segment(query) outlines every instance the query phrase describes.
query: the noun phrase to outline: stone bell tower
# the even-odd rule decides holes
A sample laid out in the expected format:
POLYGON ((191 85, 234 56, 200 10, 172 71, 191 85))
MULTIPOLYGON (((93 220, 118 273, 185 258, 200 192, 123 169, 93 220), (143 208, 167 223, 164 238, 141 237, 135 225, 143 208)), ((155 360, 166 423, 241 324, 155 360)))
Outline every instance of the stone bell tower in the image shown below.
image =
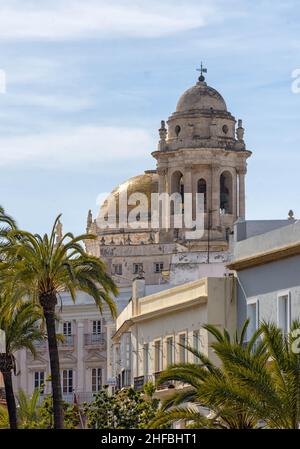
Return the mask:
MULTIPOLYGON (((202 193, 204 197, 204 224, 205 232, 199 241, 189 243, 194 247, 205 250, 208 241, 212 251, 227 250, 228 236, 235 221, 239 218, 245 219, 245 179, 247 160, 251 153, 245 146, 242 120, 238 120, 236 128, 236 119, 228 110, 225 102, 220 93, 206 83, 203 74, 206 70, 201 65, 200 74, 197 83, 186 91, 179 99, 175 112, 169 117, 167 124, 162 120, 159 132, 159 138, 158 149, 151 154, 157 161, 158 185, 158 193, 192 193, 194 198, 196 193, 202 193)), ((196 204, 192 204, 194 214, 196 204)))

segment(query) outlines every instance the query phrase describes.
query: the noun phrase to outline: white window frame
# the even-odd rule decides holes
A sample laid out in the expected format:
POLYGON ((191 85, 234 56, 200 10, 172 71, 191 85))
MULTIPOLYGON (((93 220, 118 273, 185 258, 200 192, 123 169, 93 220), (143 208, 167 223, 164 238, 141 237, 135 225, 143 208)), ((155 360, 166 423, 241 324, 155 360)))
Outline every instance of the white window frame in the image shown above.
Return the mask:
POLYGON ((68 395, 72 393, 73 393, 74 387, 74 375, 75 373, 73 369, 71 368, 67 368, 62 370, 62 387, 63 395, 68 395), (65 391, 64 374, 65 372, 67 376, 66 381, 66 390, 68 391, 65 391), (70 378, 72 379, 72 383, 70 383, 70 378), (70 372, 72 372, 72 374, 70 377, 70 372), (70 390, 71 388, 71 392, 70 390))
POLYGON ((97 320, 93 320, 92 323, 92 334, 95 335, 100 335, 102 332, 102 324, 101 319, 97 320), (100 332, 99 330, 100 328, 100 332))
MULTIPOLYGON (((186 363, 188 362, 188 358, 187 349, 181 346, 179 346, 179 363, 186 363), (184 360, 182 360, 182 355, 184 356, 184 360)), ((187 332, 180 332, 178 335, 178 343, 181 343, 181 337, 184 337, 185 339, 185 347, 188 343, 188 337, 187 332)))
POLYGON ((166 356, 166 368, 171 365, 174 364, 175 360, 175 352, 174 341, 174 337, 173 335, 169 335, 165 338, 166 356), (171 339, 171 346, 170 344, 171 352, 169 353, 169 342, 171 339), (171 361, 170 364, 168 358, 170 353, 171 357, 171 361))
POLYGON ((164 269, 164 262, 154 262, 154 273, 161 273, 164 269))
POLYGON ((284 290, 286 291, 281 291, 277 293, 277 326, 281 328, 282 329, 280 322, 279 309, 280 309, 279 304, 281 298, 287 297, 287 328, 286 332, 287 334, 290 330, 291 324, 291 294, 290 290, 284 290))
POLYGON ((33 381, 34 385, 34 389, 38 389, 41 390, 41 394, 43 394, 45 386, 45 371, 43 370, 37 370, 39 371, 34 371, 33 381))
MULTIPOLYGON (((259 308, 260 304, 259 298, 252 298, 248 300, 247 301, 247 319, 249 318, 248 313, 248 306, 255 304, 256 306, 256 316, 255 331, 257 330, 259 326, 260 316, 260 312, 259 308)), ((247 334, 247 341, 249 341, 252 336, 253 335, 249 335, 249 327, 248 325, 247 334)), ((250 325, 251 327, 251 323, 249 323, 250 325)))
POLYGON ((102 389, 103 381, 103 369, 100 367, 95 367, 91 369, 91 388, 93 393, 95 393, 101 390, 102 389), (94 381, 95 379, 95 383, 94 381))
POLYGON ((72 321, 64 321, 63 324, 63 335, 66 336, 71 336, 72 334, 72 321), (65 330, 66 327, 66 332, 65 330))

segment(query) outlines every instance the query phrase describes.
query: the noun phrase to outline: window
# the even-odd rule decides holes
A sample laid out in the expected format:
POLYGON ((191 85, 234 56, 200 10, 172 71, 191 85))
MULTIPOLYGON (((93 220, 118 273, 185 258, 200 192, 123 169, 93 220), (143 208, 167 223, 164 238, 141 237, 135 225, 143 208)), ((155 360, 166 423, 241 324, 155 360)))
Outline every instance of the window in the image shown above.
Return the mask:
POLYGON ((72 334, 72 324, 69 320, 68 322, 64 322, 63 325, 63 335, 66 336, 71 336, 72 334))
POLYGON ((207 190, 206 181, 202 178, 198 180, 197 187, 197 193, 200 195, 198 196, 203 195, 203 199, 200 197, 198 201, 200 202, 199 206, 197 205, 197 209, 199 207, 200 210, 200 205, 202 205, 202 200, 203 202, 203 208, 205 212, 207 209, 207 190), (200 201, 201 199, 201 204, 200 201))
POLYGON ((174 362, 174 350, 173 337, 169 337, 166 339, 166 343, 167 361, 167 367, 173 364, 174 362))
POLYGON ((154 263, 154 272, 157 273, 161 273, 163 270, 164 266, 163 262, 158 262, 154 263))
POLYGON ((102 368, 92 368, 92 392, 98 392, 102 387, 102 368))
POLYGON ((283 333, 286 334, 289 332, 290 328, 290 297, 289 293, 287 293, 282 295, 278 296, 277 301, 277 321, 278 327, 280 327, 281 328, 283 333))
POLYGON ((97 335, 101 334, 101 320, 97 320, 93 321, 93 335, 97 335))
POLYGON ((158 340, 154 342, 154 371, 156 372, 160 372, 161 370, 161 342, 162 341, 158 340))
POLYGON ((175 129, 175 133, 177 137, 179 136, 181 129, 182 128, 178 125, 176 125, 175 129))
POLYGON ((258 300, 254 300, 247 304, 247 318, 250 320, 249 323, 247 334, 247 340, 249 341, 258 327, 259 317, 259 305, 258 300))
POLYGON ((227 134, 229 129, 227 125, 225 125, 227 124, 223 125, 222 130, 224 134, 227 134))
POLYGON ((34 389, 39 389, 41 392, 42 395, 44 392, 44 385, 45 375, 44 371, 37 371, 35 372, 34 373, 34 389))
POLYGON ((226 213, 227 214, 233 213, 232 212, 232 177, 230 172, 226 171, 221 174, 220 179, 220 209, 226 213))
MULTIPOLYGON (((199 352, 200 352, 200 334, 198 330, 193 332, 193 349, 194 349, 199 352)), ((200 363, 200 362, 199 358, 194 355, 194 363, 200 363)))
POLYGON ((122 275, 122 264, 113 264, 113 274, 118 275, 122 275))
POLYGON ((73 370, 71 369, 65 369, 67 370, 63 370, 63 393, 65 394, 69 394, 73 392, 73 370))
POLYGON ((141 263, 134 263, 133 266, 133 274, 139 274, 143 272, 143 264, 141 263))
POLYGON ((180 334, 179 337, 179 359, 180 363, 186 363, 186 347, 185 349, 186 343, 186 335, 184 334, 180 334))
POLYGON ((148 376, 149 374, 149 345, 150 344, 146 343, 143 348, 143 366, 144 376, 148 376))

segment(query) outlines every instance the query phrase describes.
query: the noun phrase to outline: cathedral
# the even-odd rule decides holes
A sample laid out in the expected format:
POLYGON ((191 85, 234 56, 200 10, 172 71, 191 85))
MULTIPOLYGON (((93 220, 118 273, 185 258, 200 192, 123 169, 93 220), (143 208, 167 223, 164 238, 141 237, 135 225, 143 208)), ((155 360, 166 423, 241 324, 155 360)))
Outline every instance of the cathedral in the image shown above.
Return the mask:
MULTIPOLYGON (((126 189, 128 196, 141 192, 148 198, 151 216, 151 195, 154 193, 171 195, 178 192, 182 198, 182 211, 184 207, 184 199, 187 193, 193 194, 192 214, 195 219, 195 197, 197 193, 203 195, 204 227, 201 237, 197 239, 189 239, 184 228, 178 228, 172 219, 172 210, 169 230, 158 226, 154 228, 148 224, 143 227, 142 220, 139 227, 134 229, 128 226, 123 226, 119 214, 115 226, 104 229, 89 211, 87 222, 87 232, 97 234, 98 240, 87 242, 87 251, 106 261, 110 273, 120 288, 130 287, 134 278, 141 276, 145 278, 147 285, 179 284, 206 276, 223 276, 225 271, 224 265, 228 257, 228 245, 234 222, 245 217, 245 181, 247 158, 252 154, 246 147, 244 139, 244 130, 241 119, 237 120, 228 110, 225 101, 219 92, 207 84, 203 74, 206 70, 201 67, 201 72, 196 84, 184 92, 178 100, 176 108, 167 121, 161 120, 158 145, 152 155, 156 162, 156 170, 149 170, 126 181, 112 191, 111 195, 119 205, 121 193, 126 189)), ((107 200, 101 207, 102 213, 107 207, 107 200)), ((132 205, 127 208, 129 214, 132 205)))

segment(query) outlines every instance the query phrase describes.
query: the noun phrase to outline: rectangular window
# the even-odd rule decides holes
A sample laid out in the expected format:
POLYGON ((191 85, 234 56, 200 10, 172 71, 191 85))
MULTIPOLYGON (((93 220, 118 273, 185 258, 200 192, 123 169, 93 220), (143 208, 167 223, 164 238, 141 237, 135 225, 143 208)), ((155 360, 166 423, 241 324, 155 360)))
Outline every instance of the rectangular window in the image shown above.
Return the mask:
POLYGON ((133 274, 139 274, 143 272, 143 264, 141 263, 134 263, 133 266, 133 274))
POLYGON ((160 340, 158 340, 154 342, 154 371, 156 372, 160 372, 161 370, 161 344, 160 340))
POLYGON ((277 301, 277 321, 278 327, 282 328, 282 332, 287 335, 290 329, 290 297, 289 293, 286 294, 278 296, 277 301))
POLYGON ((93 335, 97 335, 101 334, 101 320, 94 320, 93 323, 93 335))
POLYGON ((179 337, 179 345, 180 343, 179 350, 179 359, 180 363, 186 363, 186 348, 183 346, 186 346, 186 335, 184 334, 180 334, 179 337))
POLYGON ((167 361, 167 367, 173 364, 174 362, 174 350, 173 337, 169 337, 166 339, 166 343, 167 361))
POLYGON ((72 325, 71 321, 65 321, 63 324, 63 335, 66 336, 71 336, 72 334, 72 325))
POLYGON ((73 392, 73 370, 71 369, 65 369, 67 370, 63 370, 63 393, 65 394, 69 394, 73 392))
POLYGON ((100 368, 92 368, 92 392, 97 392, 101 390, 102 386, 102 369, 100 368))
POLYGON ((247 319, 250 319, 247 334, 247 340, 249 341, 258 327, 259 319, 259 308, 258 310, 259 305, 258 300, 253 301, 247 304, 247 319))
POLYGON ((143 348, 143 366, 144 376, 148 376, 149 374, 149 345, 150 344, 146 343, 143 348))
POLYGON ((39 389, 41 392, 42 395, 44 392, 44 385, 45 375, 44 371, 37 371, 35 372, 34 373, 34 389, 39 389))
POLYGON ((113 274, 118 275, 122 275, 122 264, 113 264, 113 274))
MULTIPOLYGON (((200 352, 200 333, 198 330, 193 332, 193 349, 194 349, 199 352, 200 352)), ((194 355, 194 363, 200 363, 200 362, 199 358, 194 355)))
POLYGON ((157 273, 161 273, 163 271, 164 267, 164 266, 163 262, 157 262, 155 263, 154 264, 154 272, 157 273))

